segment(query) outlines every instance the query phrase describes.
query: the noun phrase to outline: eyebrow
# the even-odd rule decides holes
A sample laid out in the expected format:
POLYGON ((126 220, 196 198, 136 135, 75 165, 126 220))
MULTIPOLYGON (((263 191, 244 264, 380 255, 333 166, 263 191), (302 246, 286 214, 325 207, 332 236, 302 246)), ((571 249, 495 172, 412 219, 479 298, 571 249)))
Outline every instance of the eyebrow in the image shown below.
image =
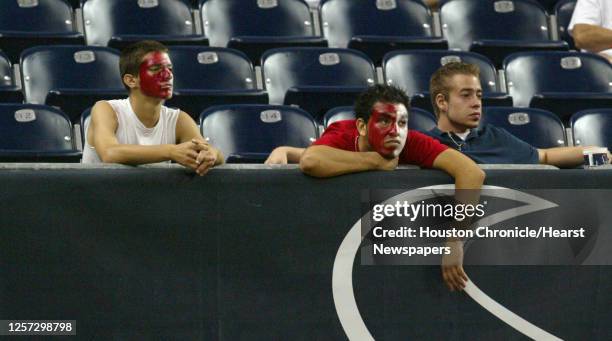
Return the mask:
POLYGON ((161 63, 157 63, 150 66, 151 67, 158 67, 162 66, 173 67, 173 64, 169 63, 167 64, 161 63))

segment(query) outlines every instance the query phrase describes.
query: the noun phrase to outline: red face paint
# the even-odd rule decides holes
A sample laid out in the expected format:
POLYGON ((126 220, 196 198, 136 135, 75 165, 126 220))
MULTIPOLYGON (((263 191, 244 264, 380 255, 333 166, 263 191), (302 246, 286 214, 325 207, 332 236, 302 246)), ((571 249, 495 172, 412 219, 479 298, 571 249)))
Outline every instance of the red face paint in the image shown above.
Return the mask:
POLYGON ((385 157, 392 158, 399 156, 405 144, 408 130, 407 125, 408 114, 406 109, 402 104, 377 103, 373 106, 370 118, 368 122, 368 141, 371 148, 380 154, 385 157))
POLYGON ((172 96, 173 82, 172 65, 166 52, 153 52, 145 56, 145 57, 140 66, 139 71, 140 86, 142 93, 148 96, 160 98, 164 99, 168 99, 172 96))

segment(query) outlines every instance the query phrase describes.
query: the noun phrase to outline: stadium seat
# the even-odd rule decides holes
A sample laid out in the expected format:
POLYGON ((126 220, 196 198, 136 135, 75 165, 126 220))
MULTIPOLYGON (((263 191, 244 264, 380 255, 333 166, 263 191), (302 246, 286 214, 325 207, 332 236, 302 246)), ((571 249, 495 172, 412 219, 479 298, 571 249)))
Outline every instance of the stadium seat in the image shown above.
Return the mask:
POLYGON ((114 0, 88 0, 82 3, 85 32, 88 45, 108 46, 120 49, 133 42, 147 39, 156 40, 168 45, 207 45, 206 37, 196 34, 190 3, 185 0, 146 0, 136 1, 114 0))
POLYGON ((57 109, 48 106, 28 104, 0 104, 0 162, 79 162, 81 153, 74 149, 71 123, 67 116, 57 109))
POLYGON ((577 0, 559 0, 555 6, 554 11, 557 21, 557 28, 560 39, 565 40, 568 44, 570 49, 576 49, 574 41, 568 30, 571 19, 577 0))
POLYGON ((311 116, 306 112, 298 108, 287 106, 263 105, 229 105, 211 107, 200 115, 200 123, 202 135, 206 137, 210 143, 221 150, 228 163, 263 163, 273 149, 279 146, 307 147, 317 138, 317 127, 311 116))
POLYGON ((38 0, 34 1, 16 0, 2 1, 2 7, 0 11, 0 47, 13 63, 18 63, 21 52, 27 48, 39 45, 62 44, 84 44, 84 35, 75 29, 72 6, 63 0, 38 0))
POLYGON ((259 64, 263 52, 269 49, 280 47, 305 46, 327 46, 327 42, 321 36, 315 36, 313 18, 308 6, 303 0, 201 0, 200 9, 204 32, 210 41, 210 45, 214 46, 235 48, 246 53, 255 64, 259 64))
POLYGON ((520 139, 538 148, 548 148, 565 146, 565 129, 559 118, 551 112, 539 109, 506 107, 485 107, 480 125, 490 124, 504 129, 520 139))
POLYGON ((84 109, 93 105, 99 99, 125 98, 127 94, 122 82, 119 72, 119 56, 117 51, 105 47, 61 45, 57 46, 45 46, 30 48, 21 55, 21 74, 25 97, 27 103, 52 105, 58 107, 72 119, 75 123, 84 109))
POLYGON ((537 2, 539 2, 548 13, 553 13, 554 6, 561 0, 537 0, 537 2))
POLYGON ((363 51, 379 66, 384 54, 392 50, 407 49, 448 49, 447 41, 440 37, 434 37, 432 16, 429 9, 419 0, 367 1, 341 0, 324 0, 320 6, 320 10, 324 35, 327 39, 330 47, 351 48, 363 51))
POLYGON ((511 1, 483 0, 478 1, 468 0, 450 0, 443 4, 440 11, 443 33, 448 40, 450 49, 467 50, 483 54, 490 58, 496 66, 500 67, 505 56, 514 52, 530 50, 568 50, 567 42, 559 41, 552 41, 549 37, 547 14, 542 6, 534 0, 515 0, 511 1))
POLYGON ((376 78, 374 66, 367 56, 361 52, 348 49, 298 47, 296 48, 275 49, 266 52, 262 58, 262 65, 263 75, 271 104, 288 104, 297 105, 312 114, 320 123, 325 112, 333 107, 352 104, 359 93, 374 84, 376 78))
POLYGON ((611 150, 612 150, 612 109, 608 108, 606 109, 594 109, 581 111, 571 116, 571 120, 570 120, 574 143, 575 145, 592 146, 604 146, 611 150))
POLYGON ((411 98, 412 106, 421 108, 433 112, 432 106, 429 94, 429 84, 432 74, 439 68, 447 63, 455 61, 461 61, 479 66, 481 83, 483 91, 483 101, 485 105, 513 105, 510 97, 501 91, 497 77, 496 69, 487 58, 475 53, 460 51, 422 50, 392 51, 385 56, 382 65, 385 82, 402 88, 411 98))
MULTIPOLYGON (((436 119, 434 115, 424 110, 417 108, 410 108, 408 124, 410 130, 428 131, 436 126, 436 119)), ((324 121, 324 127, 326 128, 332 123, 343 120, 355 119, 354 107, 350 106, 344 106, 340 107, 337 107, 330 110, 325 114, 324 121)))
POLYGON ((84 148, 85 144, 86 134, 87 128, 89 124, 91 112, 91 106, 83 111, 79 119, 80 123, 81 144, 84 148))
POLYGON ((612 107, 612 67, 606 59, 596 54, 576 52, 539 51, 541 52, 517 53, 509 56, 504 62, 505 73, 508 91, 514 101, 514 106, 521 107, 532 107, 546 109, 558 115, 565 124, 573 113, 585 109, 607 107, 612 107))
POLYGON ((23 98, 22 93, 18 88, 15 83, 13 75, 13 70, 10 62, 7 56, 0 51, 0 102, 22 102, 23 98))
POLYGON ((209 106, 225 104, 268 104, 268 97, 266 92, 256 87, 256 80, 253 66, 245 54, 239 51, 226 48, 186 46, 170 46, 169 55, 173 64, 174 82, 174 95, 165 105, 177 107, 188 113, 197 120, 199 114, 209 106))
POLYGON ((324 116, 323 121, 324 128, 326 128, 333 123, 338 121, 355 119, 355 114, 353 106, 342 106, 336 107, 331 109, 326 112, 324 116))

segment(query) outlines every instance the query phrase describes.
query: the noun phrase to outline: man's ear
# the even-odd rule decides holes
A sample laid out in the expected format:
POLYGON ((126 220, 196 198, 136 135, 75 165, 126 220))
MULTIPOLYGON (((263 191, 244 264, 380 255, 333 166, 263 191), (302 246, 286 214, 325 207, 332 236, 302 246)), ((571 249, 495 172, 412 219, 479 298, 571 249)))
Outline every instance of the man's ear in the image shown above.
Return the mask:
POLYGON ((360 118, 356 119, 356 126, 360 136, 364 136, 364 138, 367 134, 367 123, 362 119, 364 118, 360 118))
POLYGON ((122 79, 123 79, 124 84, 125 84, 131 89, 133 89, 137 87, 138 85, 138 78, 130 74, 125 74, 122 79))
POLYGON ((435 102, 440 112, 448 112, 448 102, 446 98, 442 93, 438 93, 435 98, 435 102))

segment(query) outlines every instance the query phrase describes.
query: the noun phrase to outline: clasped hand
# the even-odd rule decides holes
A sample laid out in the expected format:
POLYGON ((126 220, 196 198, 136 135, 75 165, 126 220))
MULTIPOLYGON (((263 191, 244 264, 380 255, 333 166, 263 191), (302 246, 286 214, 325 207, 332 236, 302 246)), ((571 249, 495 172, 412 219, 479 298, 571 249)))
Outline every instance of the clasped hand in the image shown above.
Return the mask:
POLYGON ((204 175, 216 164, 217 152, 206 142, 194 139, 193 140, 176 145, 173 149, 171 157, 172 160, 186 167, 193 169, 200 176, 204 175))

